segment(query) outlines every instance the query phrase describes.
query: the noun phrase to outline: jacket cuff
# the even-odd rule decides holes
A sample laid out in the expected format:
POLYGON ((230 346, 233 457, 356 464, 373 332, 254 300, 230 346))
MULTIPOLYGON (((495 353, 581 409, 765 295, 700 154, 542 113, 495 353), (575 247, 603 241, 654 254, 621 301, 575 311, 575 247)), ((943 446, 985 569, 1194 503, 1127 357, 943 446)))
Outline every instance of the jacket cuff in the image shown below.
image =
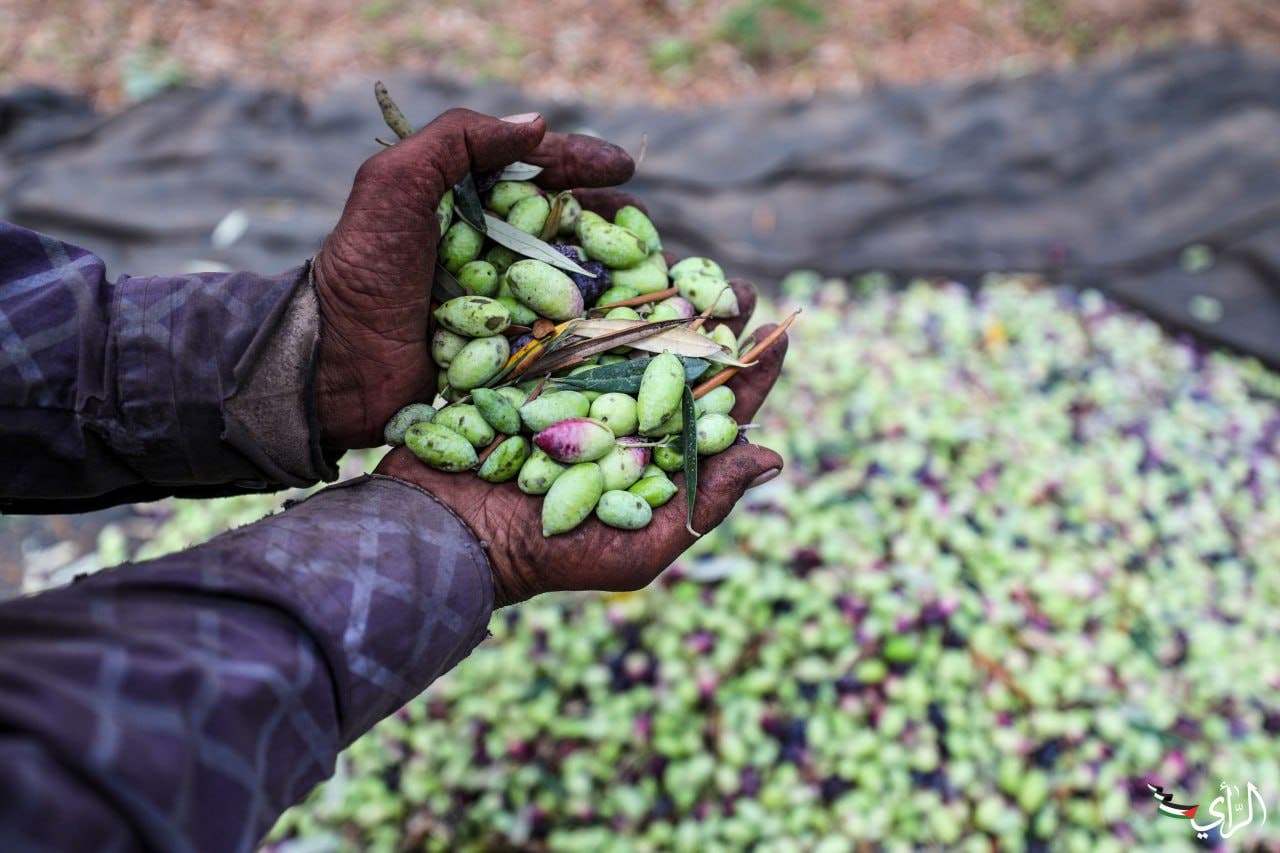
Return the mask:
POLYGON ((278 314, 278 322, 266 324, 235 367, 237 388, 225 403, 223 439, 263 471, 269 481, 291 486, 307 486, 319 480, 329 482, 337 477, 336 461, 342 454, 326 454, 321 446, 315 389, 315 377, 319 351, 320 323, 319 303, 314 284, 312 262, 308 261, 299 283, 278 314))

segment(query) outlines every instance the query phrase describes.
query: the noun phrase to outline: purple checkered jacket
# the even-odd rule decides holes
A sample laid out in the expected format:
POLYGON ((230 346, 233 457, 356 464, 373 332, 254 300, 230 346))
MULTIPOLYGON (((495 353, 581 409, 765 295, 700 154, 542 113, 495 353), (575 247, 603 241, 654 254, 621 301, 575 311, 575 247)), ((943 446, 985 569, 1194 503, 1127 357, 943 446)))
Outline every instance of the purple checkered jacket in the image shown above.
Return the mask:
MULTIPOLYGON (((333 486, 277 514, 175 555, 107 570, 62 588, 0 604, 0 850, 253 850, 280 813, 333 771, 337 752, 466 656, 485 634, 493 597, 490 565, 471 531, 427 493, 390 478, 371 476, 333 486)), ((319 447, 312 391, 320 315, 305 266, 271 278, 242 273, 107 279, 101 260, 82 249, 0 221, 0 512, 67 512, 169 495, 208 496, 309 484, 334 477, 333 461, 319 447)))

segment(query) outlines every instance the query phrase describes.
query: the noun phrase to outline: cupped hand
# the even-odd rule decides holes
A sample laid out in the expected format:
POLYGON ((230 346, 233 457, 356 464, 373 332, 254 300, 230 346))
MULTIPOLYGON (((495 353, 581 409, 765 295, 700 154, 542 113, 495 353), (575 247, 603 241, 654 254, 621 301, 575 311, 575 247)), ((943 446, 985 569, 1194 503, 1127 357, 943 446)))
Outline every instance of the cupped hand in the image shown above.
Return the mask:
MULTIPOLYGON (((686 505, 683 474, 672 475, 682 490, 665 505, 655 510, 650 525, 638 531, 623 531, 607 526, 593 516, 569 533, 544 538, 541 533, 541 499, 522 494, 514 482, 491 484, 470 473, 447 474, 428 468, 403 447, 386 455, 375 471, 422 487, 458 515, 485 544, 493 568, 496 606, 513 604, 543 592, 561 590, 635 590, 648 584, 696 540, 686 529, 686 505)), ((700 462, 694 528, 703 534, 719 524, 750 487, 772 478, 781 470, 782 459, 770 449, 752 444, 735 444, 720 454, 705 458, 700 462)), ((785 336, 752 367, 739 372, 729 383, 737 399, 732 415, 740 424, 751 421, 778 377, 786 350, 785 336)), ((743 282, 734 282, 743 314, 732 323, 740 333, 755 303, 755 291, 743 282)), ((764 337, 774 326, 757 329, 756 338, 764 337)))
POLYGON ((317 412, 324 446, 334 450, 381 445, 383 424, 403 405, 435 396, 436 368, 429 355, 430 294, 440 233, 435 211, 443 195, 469 171, 489 171, 520 160, 544 167, 536 182, 547 189, 612 186, 630 179, 635 165, 624 150, 605 141, 583 135, 547 133, 545 121, 536 114, 500 119, 463 109, 448 111, 414 134, 368 159, 358 170, 342 216, 315 259, 314 271, 321 315, 321 332, 316 380, 317 412))

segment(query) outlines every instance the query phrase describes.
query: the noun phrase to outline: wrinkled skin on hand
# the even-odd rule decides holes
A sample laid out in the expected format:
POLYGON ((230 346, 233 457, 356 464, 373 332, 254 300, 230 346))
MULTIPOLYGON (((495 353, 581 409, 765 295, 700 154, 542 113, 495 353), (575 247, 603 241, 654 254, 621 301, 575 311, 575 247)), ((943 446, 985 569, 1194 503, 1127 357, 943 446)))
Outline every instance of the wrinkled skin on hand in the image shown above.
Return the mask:
MULTIPOLYGON (((590 517, 572 532, 545 538, 541 535, 541 501, 523 494, 513 482, 494 485, 478 479, 473 473, 448 474, 426 467, 402 447, 385 456, 376 471, 422 487, 453 510, 486 545, 494 573, 495 605, 500 607, 522 601, 544 592, 560 590, 632 590, 646 586, 696 540, 686 529, 686 501, 681 494, 654 511, 650 525, 638 531, 620 531, 590 517)), ((749 487, 772 477, 781 469, 782 459, 770 449, 751 444, 734 444, 721 454, 701 460, 694 527, 703 534, 720 523, 749 487)), ((777 378, 787 349, 785 337, 752 367, 737 374, 729 383, 737 397, 731 415, 740 423, 750 422, 777 378)), ((755 304, 755 291, 744 282, 733 282, 742 310, 741 316, 729 322, 739 332, 744 327, 755 304)), ((755 333, 760 338, 774 327, 769 324, 755 333)), ((671 478, 684 489, 683 474, 671 478)))
MULTIPOLYGON (((369 158, 358 170, 342 216, 314 261, 314 271, 322 321, 316 382, 317 410, 324 446, 335 450, 380 445, 384 423, 404 405, 433 397, 438 373, 429 353, 429 297, 440 233, 435 211, 443 194, 470 171, 489 171, 520 160, 544 167, 536 182, 547 189, 608 187, 628 180, 634 171, 634 162, 621 148, 589 136, 549 133, 541 116, 524 116, 525 121, 508 121, 461 109, 447 111, 413 135, 369 158)), ((585 204, 609 214, 630 200, 613 190, 587 190, 579 195, 585 204)))

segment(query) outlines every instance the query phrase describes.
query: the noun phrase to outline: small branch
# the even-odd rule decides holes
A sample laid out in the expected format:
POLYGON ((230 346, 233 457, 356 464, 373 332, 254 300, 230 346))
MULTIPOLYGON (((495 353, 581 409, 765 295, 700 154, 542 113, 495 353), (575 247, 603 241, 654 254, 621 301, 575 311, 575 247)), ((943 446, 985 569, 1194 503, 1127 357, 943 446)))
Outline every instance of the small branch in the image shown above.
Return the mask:
POLYGON ((663 290, 637 296, 602 305, 594 306, 593 310, 608 310, 618 307, 633 307, 663 300, 679 294, 678 288, 674 286, 663 290))
POLYGON ((483 464, 487 459, 496 449, 500 444, 508 438, 506 435, 499 433, 489 446, 480 454, 478 458, 477 467, 483 464))
MULTIPOLYGON (((755 362, 764 353, 779 341, 801 311, 796 310, 762 340, 756 344, 746 353, 739 358, 742 362, 755 362)), ((726 383, 742 369, 730 366, 693 389, 693 396, 697 400, 715 388, 726 383)))
POLYGON ((400 139, 404 139, 413 133, 413 128, 390 95, 384 84, 379 80, 374 87, 375 97, 381 110, 385 123, 400 139))

